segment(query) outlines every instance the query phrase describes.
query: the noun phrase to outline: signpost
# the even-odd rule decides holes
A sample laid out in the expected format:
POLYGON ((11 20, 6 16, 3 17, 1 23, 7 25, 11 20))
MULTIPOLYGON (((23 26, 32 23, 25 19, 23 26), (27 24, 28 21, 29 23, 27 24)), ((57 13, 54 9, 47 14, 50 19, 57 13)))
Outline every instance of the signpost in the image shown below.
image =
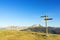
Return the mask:
POLYGON ((48 36, 48 20, 52 20, 52 18, 48 18, 48 16, 46 14, 45 16, 41 16, 41 18, 44 18, 46 27, 46 36, 48 36))

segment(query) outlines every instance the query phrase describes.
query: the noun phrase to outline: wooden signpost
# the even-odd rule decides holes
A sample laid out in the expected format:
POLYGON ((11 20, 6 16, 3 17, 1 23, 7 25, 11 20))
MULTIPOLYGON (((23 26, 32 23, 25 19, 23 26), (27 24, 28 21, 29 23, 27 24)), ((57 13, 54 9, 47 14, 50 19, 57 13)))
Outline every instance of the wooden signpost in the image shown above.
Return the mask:
POLYGON ((46 27, 46 36, 50 36, 48 34, 48 20, 52 20, 52 18, 48 18, 48 16, 46 14, 45 16, 41 16, 41 18, 44 18, 46 27))

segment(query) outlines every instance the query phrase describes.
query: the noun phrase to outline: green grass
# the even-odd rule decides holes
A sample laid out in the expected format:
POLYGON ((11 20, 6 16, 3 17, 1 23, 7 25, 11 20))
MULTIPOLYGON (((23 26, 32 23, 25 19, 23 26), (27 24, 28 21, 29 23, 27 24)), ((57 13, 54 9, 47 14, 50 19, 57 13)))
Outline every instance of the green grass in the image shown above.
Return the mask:
POLYGON ((23 31, 18 31, 6 30, 0 30, 0 40, 60 40, 60 35, 56 34, 49 34, 49 36, 47 37, 43 35, 46 33, 35 32, 23 31))

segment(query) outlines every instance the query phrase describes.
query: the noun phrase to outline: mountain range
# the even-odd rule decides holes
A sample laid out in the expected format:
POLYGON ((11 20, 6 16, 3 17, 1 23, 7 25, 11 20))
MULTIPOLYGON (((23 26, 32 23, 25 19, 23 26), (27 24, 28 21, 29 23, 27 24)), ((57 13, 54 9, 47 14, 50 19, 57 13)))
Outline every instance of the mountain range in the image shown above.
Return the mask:
MULTIPOLYGON (((31 26, 9 26, 5 28, 0 28, 0 30, 5 30, 3 29, 8 30, 18 30, 19 32, 19 30, 23 31, 27 31, 40 32, 44 32, 45 34, 46 30, 46 27, 43 26, 39 24, 35 24, 31 26)), ((48 28, 48 32, 54 34, 60 34, 60 28, 56 28, 52 27, 49 26, 48 28)))

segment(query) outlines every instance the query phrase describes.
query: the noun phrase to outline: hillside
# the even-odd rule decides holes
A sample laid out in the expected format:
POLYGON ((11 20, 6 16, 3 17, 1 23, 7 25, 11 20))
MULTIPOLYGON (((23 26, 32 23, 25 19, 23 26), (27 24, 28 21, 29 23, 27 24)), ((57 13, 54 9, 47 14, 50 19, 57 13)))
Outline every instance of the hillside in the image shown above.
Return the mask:
MULTIPOLYGON (((35 27, 31 28, 28 28, 20 31, 27 31, 38 32, 44 32, 45 34, 46 30, 45 32, 46 28, 47 27, 35 27)), ((57 28, 49 27, 48 28, 48 32, 53 34, 57 34, 56 30, 55 29, 57 28)))
POLYGON ((0 40, 60 40, 60 35, 56 34, 49 34, 49 37, 44 36, 45 33, 36 32, 26 31, 18 31, 6 30, 0 30, 0 40))
MULTIPOLYGON (((32 26, 25 29, 20 30, 23 31, 27 31, 38 32, 44 32, 45 34, 46 30, 46 27, 43 26, 39 24, 36 24, 32 25, 32 26)), ((48 30, 48 32, 54 34, 60 34, 60 28, 50 27, 49 25, 48 30)))

